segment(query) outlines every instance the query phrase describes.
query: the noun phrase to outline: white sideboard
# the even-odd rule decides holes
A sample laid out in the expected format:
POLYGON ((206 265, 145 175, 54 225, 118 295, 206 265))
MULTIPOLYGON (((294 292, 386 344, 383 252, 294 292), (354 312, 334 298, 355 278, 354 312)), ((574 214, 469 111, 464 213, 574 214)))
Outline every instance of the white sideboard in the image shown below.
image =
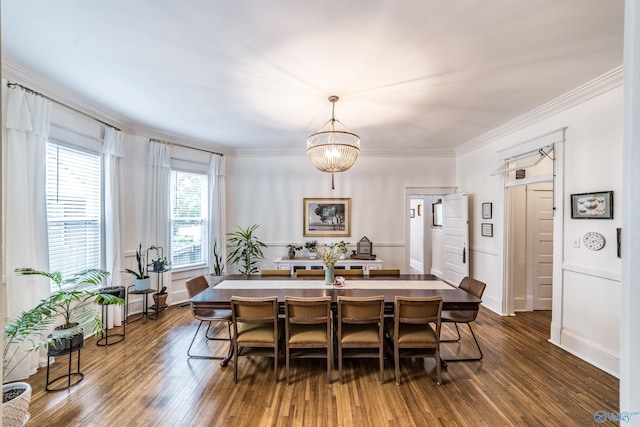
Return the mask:
MULTIPOLYGON (((279 257, 274 260, 275 269, 290 270, 293 275, 297 269, 323 269, 323 265, 321 259, 297 258, 290 259, 286 257, 279 257)), ((336 264, 336 270, 343 269, 362 269, 364 275, 368 275, 370 270, 383 268, 383 263, 381 259, 369 260, 363 260, 347 258, 343 260, 339 260, 336 264)))

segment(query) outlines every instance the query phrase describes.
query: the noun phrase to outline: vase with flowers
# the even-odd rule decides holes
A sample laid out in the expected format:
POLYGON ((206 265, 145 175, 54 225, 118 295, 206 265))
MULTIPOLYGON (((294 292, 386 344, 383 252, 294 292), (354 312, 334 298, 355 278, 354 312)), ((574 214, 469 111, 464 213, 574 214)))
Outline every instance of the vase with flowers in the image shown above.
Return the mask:
POLYGON ((323 251, 319 255, 322 262, 325 268, 325 284, 333 284, 335 275, 334 273, 335 263, 339 260, 340 252, 337 244, 334 244, 328 245, 324 245, 325 247, 323 251))

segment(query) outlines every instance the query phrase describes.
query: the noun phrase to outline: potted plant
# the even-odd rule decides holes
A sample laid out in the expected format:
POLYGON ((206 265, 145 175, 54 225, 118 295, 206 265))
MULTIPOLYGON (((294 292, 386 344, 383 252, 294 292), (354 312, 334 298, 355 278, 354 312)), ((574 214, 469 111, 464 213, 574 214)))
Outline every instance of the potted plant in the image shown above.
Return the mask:
POLYGON ((153 245, 147 250, 147 257, 149 250, 154 250, 156 254, 156 258, 152 260, 149 265, 152 267, 152 271, 156 273, 162 273, 170 270, 171 268, 170 263, 167 259, 163 254, 163 248, 153 245))
MULTIPOLYGON (((47 272, 26 268, 15 269, 18 275, 37 275, 47 277, 55 283, 56 288, 49 297, 42 300, 33 308, 20 314, 17 318, 7 324, 4 329, 3 370, 3 383, 7 380, 13 371, 28 355, 32 351, 45 347, 58 353, 84 341, 84 331, 94 334, 103 331, 102 319, 96 309, 84 304, 91 301, 95 303, 124 304, 124 300, 113 295, 101 293, 101 289, 95 290, 78 288, 83 284, 99 285, 110 273, 97 269, 88 269, 64 279, 60 272, 47 272), (57 315, 62 317, 64 324, 56 327, 55 333, 47 334, 57 315)), ((28 383, 3 384, 3 426, 21 425, 29 419, 28 406, 30 400, 31 388, 28 383)))
POLYGON ((217 276, 222 276, 224 273, 224 268, 225 264, 222 257, 217 244, 217 241, 214 241, 213 250, 213 262, 214 274, 217 276))
POLYGON ((289 259, 294 259, 296 251, 301 250, 302 250, 302 246, 295 243, 290 243, 286 245, 288 252, 289 259))
POLYGON ((160 310, 166 308, 167 306, 167 299, 168 295, 166 290, 167 290, 166 286, 163 286, 160 290, 152 295, 154 300, 156 310, 160 310))
POLYGON ((341 259, 345 259, 346 258, 347 248, 348 243, 344 241, 341 241, 336 244, 337 250, 339 254, 339 258, 341 259))
POLYGON ((146 273, 145 264, 143 259, 141 243, 140 242, 139 248, 136 252, 137 267, 137 271, 130 269, 125 269, 126 272, 133 275, 135 278, 135 290, 141 291, 150 289, 151 284, 149 276, 146 273))
POLYGON ((265 259, 261 248, 266 248, 266 244, 260 241, 255 235, 255 231, 259 226, 255 224, 245 229, 238 226, 238 230, 228 234, 230 237, 227 242, 233 247, 227 258, 227 263, 235 265, 240 274, 253 274, 258 272, 258 261, 265 259))
POLYGON ((317 251, 318 241, 316 240, 311 240, 313 241, 309 241, 305 242, 304 246, 308 253, 308 257, 311 259, 315 259, 317 255, 317 251))

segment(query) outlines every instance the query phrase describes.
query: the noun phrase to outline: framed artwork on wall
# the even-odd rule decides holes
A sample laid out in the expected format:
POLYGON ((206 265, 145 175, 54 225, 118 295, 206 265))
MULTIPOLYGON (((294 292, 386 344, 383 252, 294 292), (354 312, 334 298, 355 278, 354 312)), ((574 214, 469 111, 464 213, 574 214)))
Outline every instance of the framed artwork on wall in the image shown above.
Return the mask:
POLYGON ((491 219, 492 217, 492 203, 490 202, 486 202, 488 203, 482 203, 482 218, 485 219, 491 219))
POLYGON ((304 224, 303 236, 307 237, 347 237, 351 236, 351 198, 304 198, 303 202, 304 224))
POLYGON ((583 193, 577 194, 571 194, 571 219, 613 219, 613 191, 606 191, 604 192, 583 193))
POLYGON ((482 236, 487 237, 493 237, 493 224, 489 223, 482 223, 481 226, 481 232, 482 236))

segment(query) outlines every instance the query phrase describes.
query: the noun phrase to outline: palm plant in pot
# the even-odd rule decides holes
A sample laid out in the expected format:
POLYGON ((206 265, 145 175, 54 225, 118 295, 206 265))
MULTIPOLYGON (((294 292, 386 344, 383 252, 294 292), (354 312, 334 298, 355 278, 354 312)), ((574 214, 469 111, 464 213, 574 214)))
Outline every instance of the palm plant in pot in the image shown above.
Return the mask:
POLYGON ((258 265, 259 261, 265 259, 261 248, 266 248, 266 244, 260 241, 254 233, 259 226, 255 224, 245 229, 238 226, 238 230, 228 234, 230 237, 227 242, 233 247, 227 258, 227 263, 235 265, 240 274, 253 274, 259 272, 258 265))
MULTIPOLYGON (((15 269, 18 275, 37 275, 49 278, 56 286, 49 297, 42 300, 33 308, 22 313, 15 319, 9 322, 4 328, 3 371, 3 383, 7 380, 18 365, 33 351, 43 348, 48 348, 49 352, 60 352, 67 348, 79 345, 84 341, 84 331, 92 334, 103 331, 102 320, 96 309, 86 303, 125 304, 123 299, 113 295, 101 293, 101 289, 80 289, 81 285, 99 285, 110 273, 97 269, 88 269, 66 278, 59 272, 50 273, 29 268, 15 269), (56 327, 55 333, 48 333, 57 316, 62 317, 63 325, 56 327)), ((28 418, 28 406, 31 388, 28 383, 12 383, 3 385, 3 426, 22 425, 28 418), (19 409, 14 409, 16 403, 19 409)))
POLYGON ((129 273, 135 277, 135 290, 139 291, 146 290, 150 289, 151 283, 150 279, 146 271, 144 259, 142 250, 141 242, 137 251, 136 252, 137 270, 125 269, 125 272, 129 273))

